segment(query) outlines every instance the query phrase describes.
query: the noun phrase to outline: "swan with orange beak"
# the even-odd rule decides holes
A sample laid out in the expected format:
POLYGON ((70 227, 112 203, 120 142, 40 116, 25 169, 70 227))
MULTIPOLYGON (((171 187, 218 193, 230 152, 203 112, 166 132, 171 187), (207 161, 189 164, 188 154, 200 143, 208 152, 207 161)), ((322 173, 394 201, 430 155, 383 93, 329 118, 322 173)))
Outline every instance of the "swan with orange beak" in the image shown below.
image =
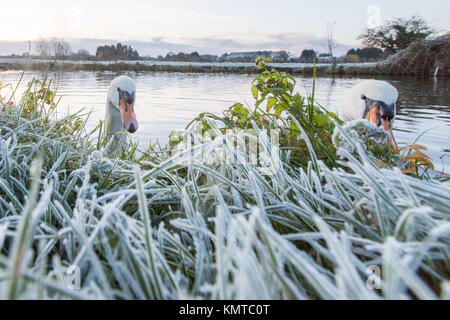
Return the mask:
POLYGON ((398 98, 398 90, 390 84, 384 81, 374 80, 365 80, 348 90, 344 96, 344 102, 342 108, 342 117, 344 121, 350 121, 360 119, 366 119, 377 126, 383 126, 383 129, 391 135, 387 142, 392 145, 393 148, 398 150, 397 144, 393 136, 392 129, 392 125, 395 118, 396 110, 396 105, 398 98))
POLYGON ((118 136, 122 142, 127 138, 127 132, 132 133, 136 132, 138 128, 138 124, 136 119, 136 115, 134 109, 136 91, 135 82, 130 77, 122 75, 112 80, 108 91, 106 109, 106 114, 105 118, 108 131, 108 138, 114 135, 118 136))

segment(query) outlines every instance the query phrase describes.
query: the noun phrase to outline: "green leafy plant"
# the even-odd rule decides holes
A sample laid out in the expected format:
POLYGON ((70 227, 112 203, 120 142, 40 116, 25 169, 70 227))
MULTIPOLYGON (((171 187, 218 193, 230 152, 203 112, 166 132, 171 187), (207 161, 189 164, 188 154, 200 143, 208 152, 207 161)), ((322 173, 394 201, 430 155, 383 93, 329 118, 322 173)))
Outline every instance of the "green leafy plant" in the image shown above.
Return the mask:
POLYGON ((261 75, 255 78, 251 90, 255 101, 254 108, 247 107, 240 103, 236 103, 224 112, 224 117, 220 117, 207 113, 203 113, 190 124, 201 122, 204 131, 210 130, 210 124, 203 119, 208 118, 221 122, 225 125, 222 129, 239 129, 262 128, 279 130, 281 147, 291 153, 292 164, 307 166, 310 156, 307 145, 301 137, 302 133, 299 126, 304 130, 310 139, 318 158, 324 161, 331 167, 337 166, 335 150, 330 140, 336 123, 341 123, 337 116, 316 104, 314 97, 314 88, 311 96, 307 98, 302 97, 299 93, 294 93, 295 79, 287 73, 268 68, 267 63, 271 60, 267 58, 257 58, 256 65, 261 71, 261 75))

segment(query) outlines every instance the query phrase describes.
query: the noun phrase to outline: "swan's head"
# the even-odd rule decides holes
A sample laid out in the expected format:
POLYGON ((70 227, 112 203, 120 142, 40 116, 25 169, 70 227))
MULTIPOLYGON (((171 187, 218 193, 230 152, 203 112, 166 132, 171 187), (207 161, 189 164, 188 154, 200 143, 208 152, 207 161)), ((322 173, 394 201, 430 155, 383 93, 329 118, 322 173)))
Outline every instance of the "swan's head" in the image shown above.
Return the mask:
POLYGON ((365 80, 355 86, 349 90, 344 98, 343 112, 344 118, 346 121, 364 118, 377 126, 383 126, 383 129, 391 134, 391 140, 394 146, 396 146, 395 140, 392 134, 392 127, 396 112, 396 105, 398 98, 398 90, 390 84, 384 81, 374 80, 365 80))
POLYGON ((395 116, 395 103, 387 103, 381 100, 375 100, 370 98, 365 95, 361 95, 361 99, 365 101, 366 109, 365 111, 367 119, 378 126, 382 125, 385 131, 390 132, 392 128, 392 123, 395 116))
POLYGON ((135 97, 136 93, 135 84, 133 80, 127 76, 119 76, 113 80, 110 87, 109 96, 110 101, 120 112, 123 128, 132 133, 136 132, 138 128, 138 124, 134 108, 135 102, 135 97))
POLYGON ((118 87, 117 89, 119 94, 119 107, 121 114, 122 122, 123 126, 128 132, 133 133, 137 131, 138 125, 135 112, 134 113, 135 95, 135 91, 129 92, 118 87))

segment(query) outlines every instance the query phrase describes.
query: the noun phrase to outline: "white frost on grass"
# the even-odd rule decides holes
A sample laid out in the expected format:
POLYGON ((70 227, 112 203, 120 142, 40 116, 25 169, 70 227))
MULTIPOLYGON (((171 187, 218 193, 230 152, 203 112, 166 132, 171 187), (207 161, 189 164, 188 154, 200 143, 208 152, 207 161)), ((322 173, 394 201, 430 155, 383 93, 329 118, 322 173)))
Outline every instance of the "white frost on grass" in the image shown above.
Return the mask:
POLYGON ((340 127, 338 126, 333 133, 332 140, 335 147, 336 147, 338 156, 343 157, 343 149, 353 155, 356 152, 357 146, 366 143, 369 139, 373 139, 376 143, 382 143, 385 139, 389 137, 389 133, 371 123, 368 120, 362 119, 360 120, 355 120, 347 122, 344 126, 340 127))
MULTIPOLYGON (((328 168, 319 160, 304 169, 282 164, 275 175, 265 175, 238 153, 239 163, 228 163, 211 152, 209 160, 202 162, 184 162, 190 154, 164 155, 152 162, 138 163, 106 158, 84 139, 60 142, 60 137, 51 136, 50 126, 22 119, 17 123, 17 115, 0 114, 0 128, 10 128, 8 142, 2 141, 0 153, 0 298, 29 299, 213 299, 412 299, 418 297, 426 300, 449 297, 449 286, 446 278, 449 267, 449 184, 418 179, 404 175, 398 170, 378 169, 361 145, 365 139, 380 139, 386 135, 366 122, 360 121, 336 129, 333 141, 346 159, 346 170, 328 168), (31 163, 40 153, 38 146, 44 151, 38 190, 45 190, 34 208, 38 222, 28 225, 27 232, 20 232, 17 226, 26 223, 26 202, 30 199, 31 163), (382 268, 381 291, 371 290, 366 286, 368 267, 382 268), (72 265, 80 268, 81 290, 68 289, 65 271, 72 265), (20 250, 11 251, 1 246, 10 242, 28 248, 25 261, 20 250), (18 274, 11 273, 11 266, 23 260, 18 274)), ((264 162, 274 162, 274 157, 265 157, 264 162)), ((193 135, 194 142, 203 138, 193 135)))

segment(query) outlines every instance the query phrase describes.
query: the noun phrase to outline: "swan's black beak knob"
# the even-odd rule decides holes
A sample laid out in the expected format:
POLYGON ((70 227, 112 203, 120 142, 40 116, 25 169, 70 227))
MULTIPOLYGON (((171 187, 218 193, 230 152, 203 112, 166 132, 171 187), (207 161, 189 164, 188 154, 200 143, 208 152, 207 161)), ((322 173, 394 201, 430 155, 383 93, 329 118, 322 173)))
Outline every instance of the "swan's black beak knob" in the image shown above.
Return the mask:
POLYGON ((380 109, 380 115, 382 119, 389 120, 389 121, 393 119, 395 116, 395 104, 392 104, 388 105, 383 103, 382 107, 380 109))
POLYGON ((127 129, 128 132, 131 133, 135 133, 137 129, 134 125, 133 123, 130 123, 129 127, 127 129))

